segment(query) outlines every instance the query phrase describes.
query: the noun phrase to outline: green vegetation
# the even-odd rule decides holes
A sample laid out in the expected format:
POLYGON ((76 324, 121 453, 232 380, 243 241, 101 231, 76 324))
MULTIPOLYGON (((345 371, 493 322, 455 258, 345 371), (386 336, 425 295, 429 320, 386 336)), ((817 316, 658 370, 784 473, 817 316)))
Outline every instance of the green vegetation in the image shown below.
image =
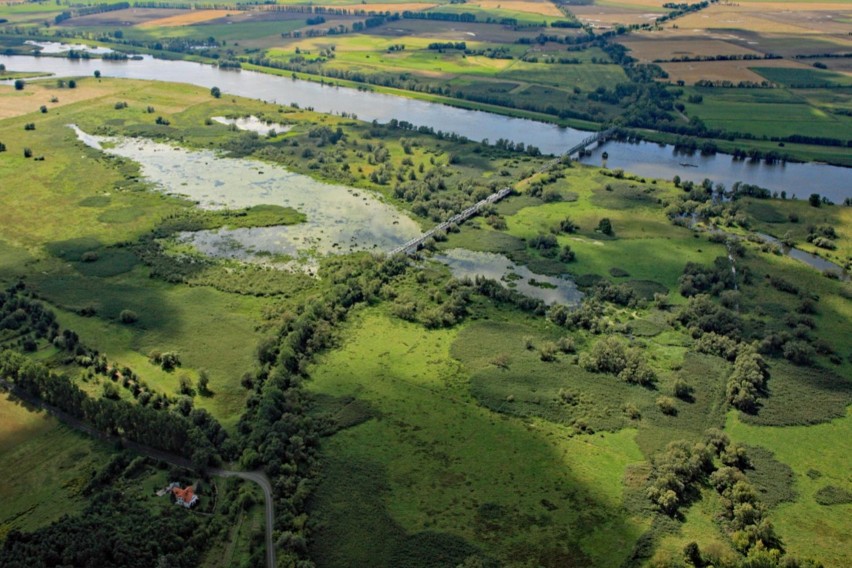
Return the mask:
MULTIPOLYGON (((4 381, 108 432, 183 456, 201 470, 215 464, 267 473, 276 503, 275 542, 282 565, 312 560, 319 566, 592 566, 677 564, 687 555, 693 565, 787 566, 801 558, 843 566, 850 492, 844 443, 849 436, 852 364, 846 343, 852 316, 849 282, 825 276, 752 235, 761 229, 839 261, 849 261, 848 206, 789 202, 740 185, 730 200, 713 200, 713 187, 657 180, 566 162, 549 164, 534 147, 487 146, 397 121, 384 125, 226 96, 186 85, 78 78, 74 101, 21 106, 22 97, 63 98, 67 92, 54 81, 29 81, 22 94, 7 86, 0 101, 0 138, 10 146, 0 161, 0 277, 0 368, 4 381), (211 210, 152 188, 138 163, 80 144, 68 122, 96 134, 147 138, 273 165, 382 196, 427 228, 508 185, 516 192, 481 215, 428 241, 418 259, 349 252, 317 258, 314 277, 278 269, 278 256, 258 257, 254 264, 204 255, 179 236, 184 232, 277 227, 296 231, 314 222, 295 204, 211 210), (572 276, 585 297, 578 306, 548 305, 514 291, 515 280, 457 279, 430 252, 455 247, 499 253, 538 274, 572 276), (212 116, 249 116, 290 127, 264 137, 216 124, 212 116), (45 161, 23 159, 24 144, 45 161)), ((140 536, 172 531, 182 537, 179 551, 171 540, 143 550, 125 542, 143 565, 171 557, 175 565, 251 566, 263 563, 263 514, 259 492, 235 481, 201 481, 219 500, 195 516, 150 495, 177 474, 185 483, 204 473, 170 472, 101 446, 4 397, 0 426, 0 470, 14 477, 18 463, 31 464, 11 487, 38 485, 38 491, 4 495, 0 507, 0 561, 37 564, 42 542, 81 540, 91 557, 108 564, 101 527, 140 525, 140 536)), ((429 69, 422 53, 408 63, 429 69)))

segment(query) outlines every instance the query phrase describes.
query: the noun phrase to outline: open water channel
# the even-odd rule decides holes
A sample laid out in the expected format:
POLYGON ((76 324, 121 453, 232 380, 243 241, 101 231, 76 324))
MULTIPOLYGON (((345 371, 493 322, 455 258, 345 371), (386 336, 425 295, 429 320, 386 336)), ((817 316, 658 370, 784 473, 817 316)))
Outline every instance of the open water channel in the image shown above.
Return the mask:
MULTIPOLYGON (((513 118, 486 112, 468 110, 402 97, 338 87, 245 70, 223 69, 195 62, 159 60, 146 56, 139 60, 120 61, 23 56, 0 56, 0 61, 10 70, 52 73, 58 76, 91 75, 98 69, 105 76, 189 83, 205 87, 217 86, 224 92, 285 104, 294 103, 328 113, 354 113, 361 120, 384 122, 395 119, 465 136, 475 141, 504 139, 535 145, 545 153, 560 154, 587 136, 588 132, 525 119, 513 118)), ((611 141, 603 147, 608 154, 607 166, 651 177, 670 179, 675 175, 698 182, 706 178, 729 187, 737 180, 805 198, 812 193, 819 193, 837 203, 852 195, 852 169, 821 164, 768 164, 734 160, 728 155, 703 156, 699 154, 684 156, 675 152, 672 146, 649 143, 635 144, 611 141)), ((602 149, 598 149, 584 161, 600 165, 602 149)))

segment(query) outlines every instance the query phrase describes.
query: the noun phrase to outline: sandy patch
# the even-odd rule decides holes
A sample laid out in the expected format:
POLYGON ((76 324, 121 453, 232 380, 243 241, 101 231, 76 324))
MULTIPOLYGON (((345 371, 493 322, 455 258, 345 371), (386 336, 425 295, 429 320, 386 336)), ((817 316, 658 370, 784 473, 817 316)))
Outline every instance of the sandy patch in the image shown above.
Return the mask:
POLYGON ((170 27, 176 27, 192 25, 198 23, 225 17, 229 15, 236 15, 242 13, 238 11, 222 10, 188 10, 183 13, 163 18, 151 20, 138 25, 139 28, 170 27))

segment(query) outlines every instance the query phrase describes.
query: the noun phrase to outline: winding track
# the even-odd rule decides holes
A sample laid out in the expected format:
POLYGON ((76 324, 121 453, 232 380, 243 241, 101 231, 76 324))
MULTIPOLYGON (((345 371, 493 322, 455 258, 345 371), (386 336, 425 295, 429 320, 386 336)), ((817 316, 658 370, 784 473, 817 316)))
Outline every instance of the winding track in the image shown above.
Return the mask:
MULTIPOLYGON (((150 458, 183 468, 196 469, 189 460, 177 455, 159 450, 116 436, 109 435, 74 417, 58 408, 46 403, 37 397, 0 378, 0 388, 9 392, 23 401, 43 409, 68 426, 95 438, 110 443, 120 443, 123 447, 150 458)), ((265 473, 261 471, 253 471, 249 472, 216 468, 208 468, 206 472, 218 477, 236 477, 258 484, 264 494, 265 506, 266 530, 266 546, 267 568, 275 568, 276 562, 273 534, 274 506, 271 483, 265 473)))

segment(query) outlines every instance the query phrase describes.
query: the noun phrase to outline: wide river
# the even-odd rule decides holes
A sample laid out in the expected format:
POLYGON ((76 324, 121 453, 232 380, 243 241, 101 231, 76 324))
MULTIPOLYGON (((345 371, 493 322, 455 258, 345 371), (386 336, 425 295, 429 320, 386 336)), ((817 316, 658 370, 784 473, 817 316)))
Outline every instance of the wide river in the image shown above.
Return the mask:
MULTIPOLYGON (((104 76, 189 83, 205 87, 217 86, 224 92, 284 104, 294 103, 323 112, 356 114, 360 120, 385 122, 394 118, 448 132, 453 132, 478 141, 487 139, 493 142, 501 138, 537 146, 545 153, 560 154, 587 136, 588 132, 525 119, 513 118, 486 112, 466 110, 402 97, 361 91, 243 70, 225 70, 195 62, 158 60, 149 57, 131 61, 71 60, 67 58, 0 55, 0 62, 11 70, 52 73, 58 76, 89 75, 99 69, 104 76)), ((672 146, 647 143, 608 142, 603 149, 597 149, 584 162, 600 165, 602 150, 608 153, 607 167, 623 169, 643 176, 670 179, 675 175, 698 182, 706 178, 729 187, 737 180, 802 198, 816 192, 838 203, 852 196, 852 169, 821 164, 800 164, 772 165, 733 160, 730 155, 686 156, 675 153, 672 146)))

